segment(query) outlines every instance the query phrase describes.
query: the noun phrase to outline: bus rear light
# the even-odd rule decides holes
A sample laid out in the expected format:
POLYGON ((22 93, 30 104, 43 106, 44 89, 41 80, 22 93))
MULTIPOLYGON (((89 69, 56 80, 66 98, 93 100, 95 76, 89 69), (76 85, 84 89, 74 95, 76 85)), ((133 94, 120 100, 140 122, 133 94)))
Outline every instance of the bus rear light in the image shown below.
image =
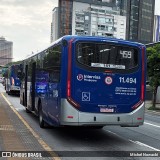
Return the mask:
POLYGON ((73 116, 67 116, 67 118, 73 119, 73 116))
POLYGON ((139 101, 137 104, 132 107, 132 110, 134 110, 138 108, 143 102, 144 101, 139 101))
POLYGON ((145 83, 141 84, 141 101, 144 101, 144 84, 145 83))
POLYGON ((67 70, 68 68, 67 75, 67 98, 68 102, 76 108, 77 108, 77 109, 81 106, 75 102, 71 97, 71 78, 72 74, 71 76, 72 68, 72 64, 71 66, 72 62, 72 43, 74 40, 75 39, 71 39, 69 42, 68 53, 68 66, 67 70))
POLYGON ((138 118, 137 119, 137 120, 141 120, 144 119, 140 117, 138 118))
POLYGON ((12 85, 15 85, 15 82, 13 76, 12 79, 12 85))
POLYGON ((70 82, 71 84, 70 80, 68 80, 67 85, 67 97, 70 97, 71 95, 71 89, 70 82))
POLYGON ((106 70, 105 73, 112 73, 112 71, 108 70, 106 70))
POLYGON ((141 101, 144 101, 144 97, 145 98, 144 96, 145 92, 144 94, 145 90, 145 76, 144 78, 145 74, 145 49, 146 48, 142 47, 142 72, 141 76, 142 74, 141 83, 141 101))

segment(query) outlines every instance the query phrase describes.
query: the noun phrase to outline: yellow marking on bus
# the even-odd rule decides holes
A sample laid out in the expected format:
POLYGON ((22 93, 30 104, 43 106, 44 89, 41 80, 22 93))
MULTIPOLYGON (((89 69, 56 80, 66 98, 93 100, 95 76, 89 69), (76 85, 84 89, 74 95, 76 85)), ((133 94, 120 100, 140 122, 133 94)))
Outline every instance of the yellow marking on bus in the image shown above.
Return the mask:
POLYGON ((48 144, 43 141, 41 137, 40 139, 40 137, 29 125, 26 121, 18 112, 9 101, 4 95, 5 94, 1 93, 2 96, 8 104, 13 111, 19 118, 29 130, 38 141, 39 143, 45 150, 50 152, 50 154, 54 159, 55 160, 61 160, 60 156, 59 158, 58 156, 48 145, 48 144))

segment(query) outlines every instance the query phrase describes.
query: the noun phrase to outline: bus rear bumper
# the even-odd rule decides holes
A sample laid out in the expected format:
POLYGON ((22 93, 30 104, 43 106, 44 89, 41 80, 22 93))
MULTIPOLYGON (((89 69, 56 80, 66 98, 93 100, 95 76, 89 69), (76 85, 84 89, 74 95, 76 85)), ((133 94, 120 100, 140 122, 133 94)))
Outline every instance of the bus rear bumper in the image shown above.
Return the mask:
POLYGON ((110 114, 104 113, 93 113, 81 112, 76 109, 65 99, 64 98, 61 102, 61 118, 60 123, 61 125, 80 126, 97 126, 114 125, 118 125, 124 127, 136 127, 140 125, 143 125, 144 120, 144 116, 145 104, 144 101, 137 109, 130 113, 114 114, 108 113, 110 114))
POLYGON ((20 91, 20 87, 18 86, 11 86, 10 89, 10 91, 20 91))

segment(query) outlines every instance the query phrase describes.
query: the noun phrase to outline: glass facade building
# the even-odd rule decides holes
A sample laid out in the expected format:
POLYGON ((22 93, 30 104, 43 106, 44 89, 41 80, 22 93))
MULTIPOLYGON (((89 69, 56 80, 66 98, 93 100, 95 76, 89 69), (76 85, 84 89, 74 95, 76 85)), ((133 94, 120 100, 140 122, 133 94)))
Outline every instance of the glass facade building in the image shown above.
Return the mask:
POLYGON ((73 6, 73 2, 80 2, 85 4, 86 3, 91 5, 91 4, 96 6, 96 5, 101 7, 104 6, 112 7, 114 11, 115 10, 119 11, 121 16, 126 16, 126 38, 124 39, 143 43, 149 43, 153 42, 153 34, 154 14, 155 0, 86 0, 59 0, 59 19, 58 36, 60 37, 64 35, 70 34, 74 33, 72 31, 72 20, 73 6))
POLYGON ((126 39, 129 40, 133 41, 137 41, 145 44, 153 42, 153 32, 154 16, 155 0, 127 0, 127 5, 128 7, 126 8, 127 18, 127 35, 126 39))

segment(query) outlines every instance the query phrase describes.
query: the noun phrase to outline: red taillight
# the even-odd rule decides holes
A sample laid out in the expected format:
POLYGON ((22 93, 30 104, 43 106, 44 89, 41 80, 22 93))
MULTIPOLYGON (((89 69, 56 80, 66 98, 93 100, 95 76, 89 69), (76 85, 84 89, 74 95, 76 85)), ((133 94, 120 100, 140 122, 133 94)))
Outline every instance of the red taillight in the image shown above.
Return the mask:
POLYGON ((73 116, 67 116, 67 118, 73 119, 73 116))
POLYGON ((72 43, 74 39, 70 40, 69 42, 68 57, 68 64, 67 79, 67 98, 68 102, 72 104, 74 107, 79 108, 80 107, 79 104, 76 103, 71 97, 71 76, 72 66, 71 68, 72 60, 72 43))
POLYGON ((145 49, 146 48, 142 47, 142 71, 141 84, 141 101, 144 101, 145 96, 144 98, 145 93, 143 92, 145 92, 144 88, 145 90, 145 76, 144 78, 145 74, 145 49))
POLYGON ((137 104, 132 107, 132 110, 134 110, 138 108, 143 102, 144 101, 139 101, 137 104))
POLYGON ((15 83, 13 76, 12 79, 12 85, 16 84, 15 83))
POLYGON ((108 70, 106 70, 105 73, 112 73, 112 71, 108 70))
POLYGON ((133 110, 137 109, 144 101, 145 97, 144 98, 145 94, 145 49, 146 48, 142 47, 142 65, 141 80, 141 95, 140 100, 137 104, 132 107, 133 110))
POLYGON ((71 83, 68 79, 67 84, 67 97, 70 97, 71 95, 71 83))

